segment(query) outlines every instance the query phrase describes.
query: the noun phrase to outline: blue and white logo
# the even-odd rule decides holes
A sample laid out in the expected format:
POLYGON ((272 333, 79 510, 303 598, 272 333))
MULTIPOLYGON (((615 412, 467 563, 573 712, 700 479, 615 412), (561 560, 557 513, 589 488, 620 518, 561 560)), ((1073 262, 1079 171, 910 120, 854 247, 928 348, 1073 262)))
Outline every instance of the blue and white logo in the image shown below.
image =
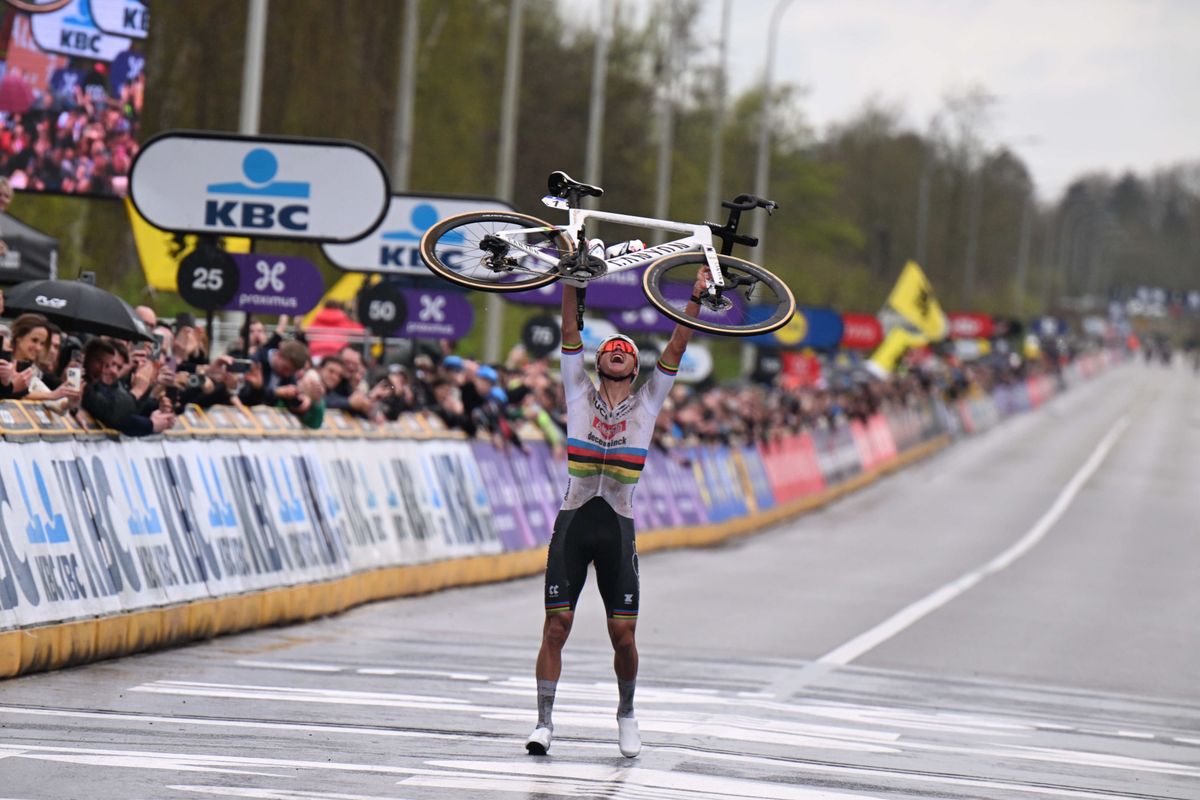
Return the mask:
POLYGON ((92 6, 93 2, 107 10, 115 0, 74 0, 59 11, 31 15, 30 21, 36 45, 43 51, 107 62, 113 61, 119 54, 130 49, 130 39, 120 35, 112 35, 99 28, 94 20, 92 6))
MULTIPOLYGON (((437 223, 441 218, 436 207, 428 203, 422 203, 413 207, 410 216, 410 227, 385 232, 380 235, 382 241, 378 266, 382 268, 402 268, 407 267, 424 269, 419 253, 419 242, 426 231, 437 223)), ((464 237, 459 232, 451 232, 440 239, 444 243, 465 243, 464 237)))
MULTIPOLYGON (((420 258, 419 243, 425 232, 444 219, 468 211, 509 211, 509 207, 494 200, 479 198, 450 198, 430 196, 398 195, 391 198, 387 213, 381 225, 370 235, 355 243, 323 246, 323 253, 337 266, 350 270, 389 274, 406 274, 428 276, 429 272, 420 258)), ((466 243, 462 234, 451 231, 440 239, 440 250, 445 258, 453 258, 455 245, 462 245, 465 253, 466 243)))
POLYGON ((205 225, 235 229, 271 229, 278 226, 290 231, 303 231, 307 229, 310 210, 307 203, 286 203, 268 202, 265 198, 279 198, 287 200, 308 200, 311 190, 311 183, 300 181, 275 181, 279 169, 278 158, 267 148, 256 148, 247 153, 242 162, 242 170, 246 181, 209 183, 206 188, 209 195, 264 198, 257 202, 242 200, 208 199, 205 205, 205 225))
POLYGON ((194 132, 171 132, 154 138, 142 147, 130 170, 130 196, 137 209, 152 224, 162 229, 182 232, 336 242, 358 242, 377 228, 389 205, 387 176, 379 160, 368 150, 351 142, 315 139, 279 139, 194 132))

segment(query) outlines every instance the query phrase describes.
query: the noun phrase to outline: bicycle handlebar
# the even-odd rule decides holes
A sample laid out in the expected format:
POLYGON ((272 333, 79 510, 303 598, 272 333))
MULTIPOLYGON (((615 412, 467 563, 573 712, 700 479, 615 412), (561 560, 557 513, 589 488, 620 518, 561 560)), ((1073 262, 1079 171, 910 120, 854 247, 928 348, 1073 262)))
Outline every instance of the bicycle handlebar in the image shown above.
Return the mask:
POLYGON ((722 206, 731 210, 746 211, 759 207, 765 208, 769 215, 780 206, 773 201, 768 200, 749 194, 739 194, 731 201, 723 201, 722 206))

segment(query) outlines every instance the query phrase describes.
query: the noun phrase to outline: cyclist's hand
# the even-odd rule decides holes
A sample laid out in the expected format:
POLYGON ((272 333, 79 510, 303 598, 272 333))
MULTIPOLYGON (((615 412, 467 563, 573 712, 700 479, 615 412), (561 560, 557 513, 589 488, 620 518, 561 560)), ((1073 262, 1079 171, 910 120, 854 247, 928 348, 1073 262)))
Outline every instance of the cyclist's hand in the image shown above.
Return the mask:
POLYGON ((696 281, 693 288, 692 296, 701 297, 705 294, 712 279, 710 269, 706 263, 699 269, 696 281))

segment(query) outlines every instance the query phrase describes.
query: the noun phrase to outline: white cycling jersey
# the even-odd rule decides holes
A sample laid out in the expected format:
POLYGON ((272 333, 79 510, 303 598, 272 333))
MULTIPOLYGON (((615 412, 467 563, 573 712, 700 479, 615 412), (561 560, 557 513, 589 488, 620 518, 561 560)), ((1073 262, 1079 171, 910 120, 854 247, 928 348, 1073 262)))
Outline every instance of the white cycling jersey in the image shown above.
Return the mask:
POLYGON ((679 367, 666 364, 660 358, 654 371, 641 387, 614 408, 609 408, 584 367, 583 344, 562 346, 561 370, 567 404, 568 462, 568 487, 561 510, 577 509, 593 497, 603 497, 617 514, 632 519, 632 495, 644 465, 658 414, 674 382, 679 367))

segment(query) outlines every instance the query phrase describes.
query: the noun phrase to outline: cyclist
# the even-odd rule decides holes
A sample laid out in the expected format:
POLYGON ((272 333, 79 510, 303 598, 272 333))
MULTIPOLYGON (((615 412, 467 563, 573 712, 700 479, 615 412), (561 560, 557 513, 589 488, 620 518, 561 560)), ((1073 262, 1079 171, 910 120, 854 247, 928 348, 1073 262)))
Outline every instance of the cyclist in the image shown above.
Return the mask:
MULTIPOLYGON (((605 338, 596 352, 597 387, 584 369, 581 338, 576 313, 576 288, 564 282, 562 306, 562 375, 568 407, 568 487, 549 545, 544 587, 545 615, 542 641, 536 664, 538 721, 525 746, 530 754, 543 755, 549 749, 553 731, 552 708, 561 668, 561 652, 571 630, 574 612, 591 562, 595 565, 597 584, 605 606, 619 692, 617 715, 620 753, 631 758, 639 754, 642 744, 632 706, 639 659, 634 638, 639 605, 639 579, 631 498, 645 460, 659 411, 672 385, 692 330, 677 325, 651 377, 635 393, 632 387, 639 371, 638 349, 632 339, 619 334, 605 338)), ((707 267, 701 268, 686 312, 693 317, 699 314, 698 295, 704 291, 707 267)))

